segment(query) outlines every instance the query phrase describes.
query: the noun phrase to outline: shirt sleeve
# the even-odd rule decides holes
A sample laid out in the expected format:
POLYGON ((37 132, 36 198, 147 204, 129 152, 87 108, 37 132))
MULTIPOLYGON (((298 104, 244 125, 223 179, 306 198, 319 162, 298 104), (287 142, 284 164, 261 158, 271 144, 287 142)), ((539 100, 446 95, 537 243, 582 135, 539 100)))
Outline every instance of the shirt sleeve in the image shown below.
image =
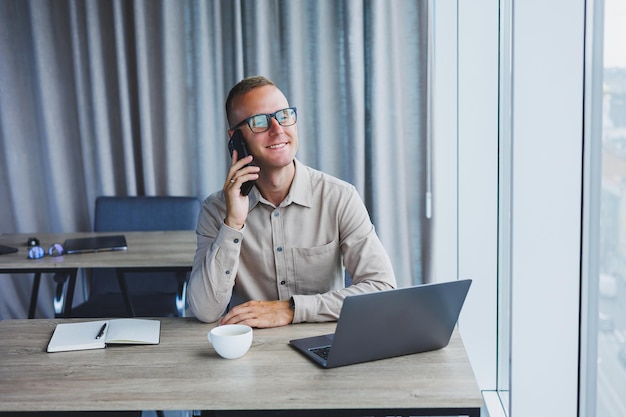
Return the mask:
POLYGON ((225 210, 216 195, 208 198, 203 204, 198 223, 197 234, 198 244, 191 273, 187 295, 189 305, 193 314, 200 320, 206 322, 214 322, 221 316, 228 307, 231 297, 239 261, 240 250, 245 228, 241 230, 236 230, 224 224, 223 219, 225 210))

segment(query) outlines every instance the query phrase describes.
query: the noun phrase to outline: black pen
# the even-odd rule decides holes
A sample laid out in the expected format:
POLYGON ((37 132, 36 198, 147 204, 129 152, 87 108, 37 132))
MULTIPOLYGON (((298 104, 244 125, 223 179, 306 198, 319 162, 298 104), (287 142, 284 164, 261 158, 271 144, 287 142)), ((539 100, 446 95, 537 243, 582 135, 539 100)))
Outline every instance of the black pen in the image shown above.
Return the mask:
POLYGON ((104 334, 105 330, 107 326, 107 325, 106 321, 102 326, 97 336, 96 337, 97 340, 101 338, 104 334))

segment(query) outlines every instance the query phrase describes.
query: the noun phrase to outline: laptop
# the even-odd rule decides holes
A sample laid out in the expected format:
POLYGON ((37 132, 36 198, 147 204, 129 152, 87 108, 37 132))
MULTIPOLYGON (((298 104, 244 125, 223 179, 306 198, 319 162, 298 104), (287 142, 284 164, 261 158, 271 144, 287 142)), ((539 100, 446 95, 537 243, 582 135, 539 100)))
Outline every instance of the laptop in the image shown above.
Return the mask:
POLYGON ((68 239, 64 242, 63 247, 65 249, 65 253, 70 254, 104 251, 127 250, 127 243, 124 235, 110 235, 106 236, 100 236, 68 239))
POLYGON ((348 296, 344 301, 334 334, 290 340, 290 345, 324 368, 331 368, 439 349, 447 346, 449 342, 471 283, 470 279, 447 282, 427 284, 385 291, 348 296))

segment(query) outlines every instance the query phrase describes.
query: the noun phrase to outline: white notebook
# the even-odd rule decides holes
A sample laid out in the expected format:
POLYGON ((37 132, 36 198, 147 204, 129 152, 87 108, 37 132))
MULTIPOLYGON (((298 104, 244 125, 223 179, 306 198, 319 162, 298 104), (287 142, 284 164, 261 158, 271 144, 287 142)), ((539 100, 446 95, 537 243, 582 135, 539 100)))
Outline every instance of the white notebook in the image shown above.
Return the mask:
POLYGON ((160 321, 145 319, 115 319, 113 320, 105 320, 84 322, 64 323, 57 324, 47 348, 47 352, 56 352, 95 349, 105 348, 107 344, 159 344, 160 336, 160 321))

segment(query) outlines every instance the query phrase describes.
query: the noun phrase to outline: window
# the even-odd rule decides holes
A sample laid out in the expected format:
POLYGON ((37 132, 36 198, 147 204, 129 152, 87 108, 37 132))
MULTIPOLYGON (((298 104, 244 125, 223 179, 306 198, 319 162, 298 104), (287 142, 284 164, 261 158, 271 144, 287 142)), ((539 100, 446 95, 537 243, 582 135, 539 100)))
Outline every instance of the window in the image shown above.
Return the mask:
POLYGON ((626 18, 626 3, 619 0, 593 1, 587 11, 587 19, 590 23, 586 42, 589 52, 587 59, 585 118, 588 127, 585 133, 585 149, 588 156, 585 160, 586 182, 584 218, 583 256, 583 317, 581 339, 581 390, 580 415, 614 417, 626 415, 626 400, 623 395, 626 384, 626 126, 626 50, 622 47, 626 32, 623 23, 626 18))

